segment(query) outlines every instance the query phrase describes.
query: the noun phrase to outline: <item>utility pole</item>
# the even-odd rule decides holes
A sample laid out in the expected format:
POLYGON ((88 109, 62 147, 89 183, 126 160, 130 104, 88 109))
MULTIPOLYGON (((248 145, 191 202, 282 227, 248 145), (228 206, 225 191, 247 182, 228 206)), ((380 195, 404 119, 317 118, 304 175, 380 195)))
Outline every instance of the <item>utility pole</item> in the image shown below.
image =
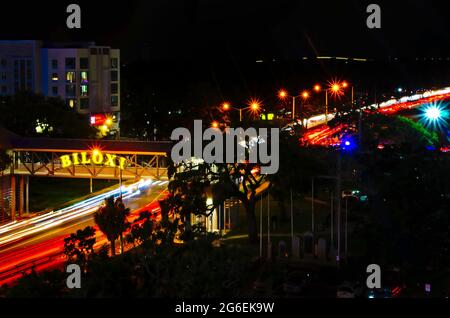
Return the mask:
POLYGON ((263 247, 263 198, 261 195, 260 208, 260 259, 262 259, 263 247))
POLYGON ((292 186, 290 189, 290 206, 291 224, 291 243, 293 247, 294 239, 294 229, 293 212, 293 201, 292 186))
POLYGON ((330 205, 330 219, 331 217, 330 226, 331 230, 330 232, 331 246, 334 250, 334 217, 333 204, 334 194, 335 193, 331 192, 330 205))
POLYGON ((348 197, 346 197, 345 204, 345 256, 347 259, 348 249, 348 197))
POLYGON ((338 264, 340 263, 341 241, 341 199, 342 195, 341 184, 341 168, 342 162, 341 151, 338 151, 337 156, 338 156, 337 161, 337 176, 336 189, 337 201, 336 199, 337 207, 337 258, 338 264))
POLYGON ((292 118, 295 122, 295 96, 293 96, 292 99, 293 100, 292 103, 292 118))
POLYGON ((311 203, 312 201, 311 208, 311 220, 312 224, 311 225, 311 230, 313 234, 315 229, 314 218, 314 177, 312 177, 312 186, 311 203))
POLYGON ((267 216, 268 234, 268 259, 271 260, 272 256, 272 248, 270 238, 270 192, 268 189, 267 196, 267 216))

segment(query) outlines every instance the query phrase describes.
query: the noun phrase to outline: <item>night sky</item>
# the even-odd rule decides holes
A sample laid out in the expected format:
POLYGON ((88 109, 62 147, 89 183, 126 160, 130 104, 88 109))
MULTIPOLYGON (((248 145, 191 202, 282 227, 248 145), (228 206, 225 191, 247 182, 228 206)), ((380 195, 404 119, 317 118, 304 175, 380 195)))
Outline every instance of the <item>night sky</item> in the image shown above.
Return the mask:
POLYGON ((284 0, 273 1, 233 0, 191 0, 111 1, 98 0, 94 1, 76 1, 82 9, 82 30, 68 30, 65 25, 67 4, 75 1, 34 1, 26 5, 21 1, 2 3, 0 26, 0 39, 35 39, 63 41, 88 40, 120 48, 124 62, 144 56, 153 61, 212 60, 250 58, 277 58, 291 60, 306 56, 324 55, 362 57, 445 57, 450 56, 450 25, 448 1, 417 0, 413 1, 330 1, 316 0, 312 1, 284 0), (366 6, 373 2, 378 3, 382 10, 382 30, 371 30, 366 27, 366 6))

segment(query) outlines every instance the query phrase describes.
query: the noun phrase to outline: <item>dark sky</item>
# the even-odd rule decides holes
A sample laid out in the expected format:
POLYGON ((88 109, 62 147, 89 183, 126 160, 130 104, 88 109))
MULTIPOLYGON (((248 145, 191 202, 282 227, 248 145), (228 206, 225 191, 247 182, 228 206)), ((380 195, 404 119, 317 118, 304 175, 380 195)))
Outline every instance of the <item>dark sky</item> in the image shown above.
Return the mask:
POLYGON ((2 3, 0 25, 0 39, 35 39, 65 41, 76 40, 93 40, 100 44, 112 45, 121 49, 123 58, 127 61, 143 55, 152 60, 219 60, 225 58, 273 58, 296 59, 303 56, 324 55, 366 57, 385 57, 392 56, 407 57, 426 56, 445 57, 450 56, 450 25, 448 1, 433 1, 425 0, 401 1, 311 0, 307 1, 293 0, 264 1, 244 0, 187 0, 107 1, 103 0, 87 1, 46 1, 13 2, 2 3), (68 3, 80 3, 82 10, 82 30, 70 30, 65 27, 66 16, 65 9, 68 3), (369 30, 366 26, 366 6, 373 2, 378 3, 382 10, 382 30, 369 30))

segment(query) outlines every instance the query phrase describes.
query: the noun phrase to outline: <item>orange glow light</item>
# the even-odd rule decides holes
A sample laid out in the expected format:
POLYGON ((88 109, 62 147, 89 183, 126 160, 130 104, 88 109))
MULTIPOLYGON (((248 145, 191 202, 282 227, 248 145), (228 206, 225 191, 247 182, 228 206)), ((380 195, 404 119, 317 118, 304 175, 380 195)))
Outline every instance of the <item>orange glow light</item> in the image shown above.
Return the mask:
POLYGON ((321 86, 317 84, 314 86, 314 90, 317 92, 319 92, 321 90, 321 86))
POLYGON ((280 92, 279 90, 279 96, 280 98, 284 98, 287 97, 287 92, 285 90, 281 90, 280 92))
POLYGON ((331 93, 334 97, 338 97, 344 94, 343 90, 342 92, 343 85, 336 81, 334 81, 329 83, 329 88, 331 92, 331 93))
POLYGON ((305 99, 309 98, 309 92, 308 91, 304 91, 302 94, 302 97, 305 99))
POLYGON ((219 127, 219 123, 217 121, 213 121, 211 125, 213 128, 218 128, 219 127))
POLYGON ((347 88, 348 86, 348 84, 345 80, 342 84, 342 87, 347 88))
POLYGON ((257 100, 251 100, 250 105, 250 107, 252 111, 256 111, 259 110, 260 106, 260 102, 257 100))
POLYGON ((225 101, 222 106, 224 110, 229 110, 230 108, 230 104, 226 102, 225 101))

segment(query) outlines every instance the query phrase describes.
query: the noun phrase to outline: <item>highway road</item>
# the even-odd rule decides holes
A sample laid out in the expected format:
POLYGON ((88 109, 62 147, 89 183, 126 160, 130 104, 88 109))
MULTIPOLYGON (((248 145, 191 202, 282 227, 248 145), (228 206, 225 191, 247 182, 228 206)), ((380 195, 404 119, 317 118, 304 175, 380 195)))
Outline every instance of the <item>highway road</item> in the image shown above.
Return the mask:
MULTIPOLYGON (((120 195, 119 186, 118 188, 74 204, 61 209, 30 218, 8 223, 0 226, 0 286, 6 283, 10 283, 20 277, 23 271, 27 272, 33 267, 38 271, 58 267, 64 263, 65 259, 63 254, 64 238, 80 229, 90 226, 95 226, 93 214, 103 202, 105 198, 112 195, 116 197, 120 195)), ((167 181, 153 181, 141 179, 141 181, 122 187, 122 194, 125 204, 132 212, 129 218, 131 222, 140 212, 147 209, 156 213, 159 209, 158 199, 163 197, 167 188, 167 181)), ((103 234, 97 229, 96 236, 97 240, 95 249, 108 242, 103 234)))
MULTIPOLYGON (((379 113, 387 115, 392 115, 403 110, 411 109, 419 107, 425 104, 436 103, 450 98, 450 87, 437 90, 427 91, 421 94, 416 94, 411 96, 407 96, 397 99, 392 99, 388 101, 377 104, 373 104, 359 109, 361 112, 369 109, 376 109, 379 113)), ((326 125, 327 120, 325 114, 320 114, 304 120, 304 125, 309 129, 302 137, 301 141, 306 144, 328 146, 336 143, 334 136, 341 132, 345 125, 338 125, 332 128, 326 125)), ((337 115, 331 112, 328 116, 328 121, 332 120, 337 115)), ((287 130, 292 128, 291 124, 283 128, 287 130)))

